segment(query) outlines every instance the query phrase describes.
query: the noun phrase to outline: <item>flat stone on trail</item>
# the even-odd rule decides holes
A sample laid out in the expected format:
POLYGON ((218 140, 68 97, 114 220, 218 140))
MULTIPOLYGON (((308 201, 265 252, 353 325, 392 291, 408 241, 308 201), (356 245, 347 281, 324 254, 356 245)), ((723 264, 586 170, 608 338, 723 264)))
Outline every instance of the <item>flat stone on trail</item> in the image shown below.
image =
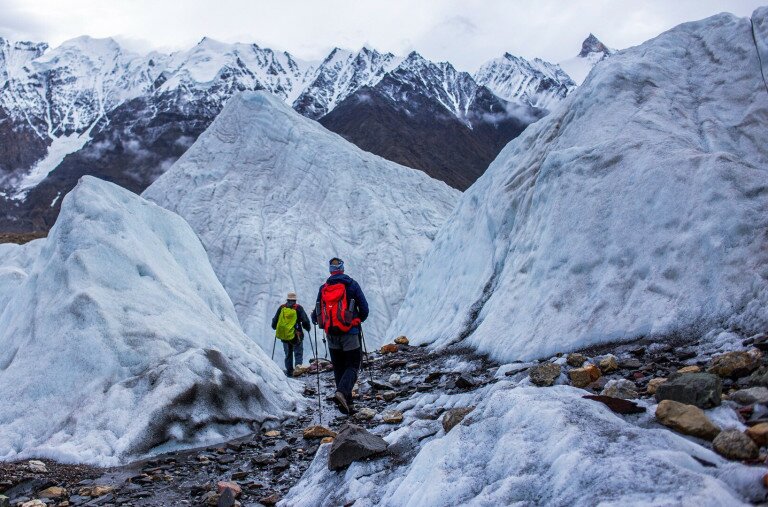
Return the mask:
POLYGON ((303 438, 308 439, 319 439, 327 437, 335 437, 336 433, 328 428, 320 425, 316 425, 309 427, 305 428, 303 432, 303 438))
POLYGON ((458 408, 454 408, 446 411, 442 419, 442 425, 444 429, 445 433, 450 432, 452 428, 459 424, 465 417, 467 415, 473 411, 475 407, 462 407, 458 408))
POLYGON ((658 386, 655 395, 656 401, 671 400, 686 404, 694 405, 700 408, 709 408, 721 405, 722 383, 719 377, 710 373, 687 373, 673 375, 664 383, 658 386))
POLYGON ((738 430, 733 429, 721 432, 713 441, 713 449, 721 455, 729 459, 740 460, 754 459, 758 457, 759 453, 759 448, 750 437, 738 430))
POLYGON ((671 400, 663 400, 658 405, 656 411, 656 417, 660 423, 673 429, 681 433, 709 440, 711 440, 720 433, 720 429, 713 423, 701 409, 693 405, 684 404, 671 400))
POLYGON ((561 373, 561 367, 557 364, 546 362, 532 367, 529 371, 529 376, 533 384, 540 387, 552 386, 561 373))
POLYGON ((645 409, 634 402, 621 398, 602 395, 585 395, 583 398, 600 402, 606 405, 611 410, 616 413, 623 414, 629 414, 644 413, 645 409))
POLYGON ((381 453, 386 451, 388 445, 386 441, 379 436, 373 434, 361 427, 353 424, 345 424, 338 433, 330 449, 328 465, 330 470, 338 470, 347 466, 353 462, 361 460, 381 453))

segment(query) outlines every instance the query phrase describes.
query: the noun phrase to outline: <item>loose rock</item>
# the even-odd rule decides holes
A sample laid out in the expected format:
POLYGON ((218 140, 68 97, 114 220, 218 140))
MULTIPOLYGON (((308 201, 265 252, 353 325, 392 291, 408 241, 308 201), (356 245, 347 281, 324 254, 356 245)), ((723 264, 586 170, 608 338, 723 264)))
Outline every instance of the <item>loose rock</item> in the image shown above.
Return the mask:
POLYGON ((608 354, 599 361, 599 367, 603 374, 610 373, 619 369, 617 357, 611 354, 608 354))
POLYGON ((567 355, 566 362, 569 366, 576 367, 580 367, 586 362, 586 358, 584 355, 577 353, 571 353, 567 355))
POLYGON ((663 400, 658 405, 655 414, 660 423, 673 429, 681 433, 701 438, 708 440, 712 440, 721 431, 712 422, 701 409, 693 405, 684 404, 671 400, 663 400))
POLYGON ((649 381, 646 387, 647 393, 653 395, 656 393, 659 386, 667 381, 667 378, 663 378, 654 378, 649 381))
POLYGON ((592 364, 589 364, 583 367, 573 369, 568 372, 572 384, 576 387, 583 388, 600 378, 601 374, 599 368, 592 364))
POLYGON ((608 382, 603 390, 602 389, 601 395, 615 398, 628 399, 635 399, 639 397, 634 383, 625 379, 620 379, 618 380, 612 380, 608 382))
POLYGON ((280 437, 281 434, 280 431, 274 430, 266 431, 264 435, 267 437, 274 438, 280 437))
POLYGON ((33 500, 21 503, 21 507, 46 507, 45 503, 38 499, 33 500))
POLYGON ((721 405, 722 385, 720 378, 710 373, 689 373, 681 375, 677 374, 672 376, 664 383, 658 386, 655 395, 656 401, 671 400, 686 404, 694 405, 700 408, 708 408, 721 405))
POLYGON ((31 460, 27 462, 27 469, 34 473, 47 473, 48 471, 46 466, 44 462, 37 460, 31 460))
POLYGON ((56 499, 67 497, 68 493, 66 489, 62 487, 54 486, 46 489, 42 491, 37 495, 43 498, 56 499))
POLYGON ((103 496, 110 493, 116 489, 112 486, 100 485, 96 485, 88 487, 80 488, 77 495, 83 496, 94 497, 98 497, 103 496))
POLYGON ((713 449, 723 456, 729 459, 739 460, 754 459, 758 457, 759 453, 759 448, 752 439, 740 431, 736 430, 727 430, 722 432, 713 440, 713 449))
POLYGON ((329 437, 331 436, 327 437, 326 437, 321 440, 321 444, 324 444, 331 443, 334 441, 335 437, 329 437))
POLYGON ((683 374, 684 373, 696 373, 701 372, 701 368, 697 365, 689 365, 691 366, 686 366, 681 368, 677 370, 677 373, 683 374))
POLYGON ((239 496, 242 492, 241 487, 236 483, 228 481, 219 481, 217 484, 217 490, 219 494, 223 494, 226 490, 230 490, 233 494, 235 498, 239 496))
POLYGON ((742 405, 749 405, 757 403, 768 405, 768 388, 761 386, 739 390, 731 395, 730 399, 742 405))
POLYGON ((409 339, 405 336, 400 336, 396 338, 395 337, 394 343, 400 345, 408 345, 409 343, 409 339))
POLYGON ((234 507, 236 503, 235 498, 236 496, 233 490, 229 488, 222 490, 218 496, 216 503, 216 507, 234 507))
POLYGON ((454 381, 455 386, 460 389, 469 389, 475 386, 475 382, 473 378, 467 374, 463 373, 454 381))
POLYGON ((0 495, 0 507, 10 507, 10 501, 8 497, 3 495, 0 495))
POLYGON ((394 373, 388 378, 388 382, 394 386, 396 386, 400 384, 401 380, 401 376, 398 374, 394 373))
POLYGON ((643 413, 645 412, 645 408, 638 406, 637 403, 620 398, 602 395, 585 395, 584 398, 600 402, 604 404, 615 413, 624 414, 630 414, 643 413))
POLYGON ((293 375, 294 377, 298 377, 310 371, 310 366, 302 365, 296 365, 294 368, 293 375))
POLYGON ((729 352, 716 356, 711 361, 707 372, 723 377, 732 378, 736 379, 748 375, 759 367, 762 357, 762 353, 758 350, 754 349, 747 352, 743 351, 737 351, 729 352))
POLYGON ((442 419, 442 425, 446 434, 451 431, 450 430, 461 422, 465 417, 467 415, 474 410, 475 407, 463 407, 461 408, 454 408, 447 411, 444 415, 442 419))
POLYGON ((529 374, 532 383, 540 387, 552 386, 561 373, 561 369, 560 365, 547 362, 535 366, 530 369, 529 374))
POLYGON ((768 445, 768 423, 760 423, 748 428, 745 433, 759 446, 763 446, 768 445))
POLYGON ((398 352, 399 348, 398 345, 394 344, 386 344, 381 347, 380 352, 383 354, 389 354, 398 352))
POLYGON ((403 413, 399 411, 394 410, 392 411, 387 411, 382 414, 382 419, 384 423, 391 424, 400 424, 403 420, 403 413))
POLYGON ((387 450, 387 444, 384 439, 371 433, 359 426, 351 424, 345 424, 340 430, 330 449, 328 465, 330 470, 338 470, 347 466, 353 462, 382 453, 387 450))
POLYGON ((304 429, 303 434, 303 438, 308 439, 313 439, 329 437, 335 437, 336 433, 328 428, 320 425, 316 425, 304 429))
POLYGON ((388 402, 394 400, 397 396, 398 393, 395 391, 383 391, 385 392, 381 393, 383 399, 388 402))
POLYGON ((359 420, 369 420, 376 416, 376 411, 367 407, 365 407, 355 412, 354 417, 359 420))

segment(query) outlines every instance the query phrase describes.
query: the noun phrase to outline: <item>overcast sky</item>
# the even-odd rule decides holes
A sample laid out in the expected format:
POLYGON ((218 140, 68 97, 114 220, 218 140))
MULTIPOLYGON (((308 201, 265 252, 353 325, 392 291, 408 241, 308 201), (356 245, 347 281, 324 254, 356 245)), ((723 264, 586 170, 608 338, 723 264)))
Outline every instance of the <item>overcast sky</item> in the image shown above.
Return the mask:
POLYGON ((583 40, 591 31, 609 46, 620 49, 638 44, 682 22, 699 19, 724 11, 748 17, 754 9, 768 0, 535 0, 190 0, 176 1, 154 0, 0 0, 0 36, 15 40, 47 41, 54 46, 67 39, 81 35, 100 37, 112 36, 131 49, 143 52, 154 49, 168 52, 189 47, 205 36, 228 42, 254 42, 274 49, 285 50, 302 59, 320 59, 334 46, 357 49, 365 45, 403 55, 415 49, 432 60, 449 61, 461 69, 473 71, 483 62, 507 51, 528 58, 539 57, 555 62, 574 56, 583 40))

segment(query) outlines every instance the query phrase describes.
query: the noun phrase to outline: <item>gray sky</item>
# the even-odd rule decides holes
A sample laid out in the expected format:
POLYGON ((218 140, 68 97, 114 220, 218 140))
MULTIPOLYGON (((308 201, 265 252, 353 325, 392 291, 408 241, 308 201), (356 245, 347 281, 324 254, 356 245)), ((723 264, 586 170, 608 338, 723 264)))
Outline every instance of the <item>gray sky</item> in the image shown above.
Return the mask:
POLYGON ((638 44, 682 22, 699 19, 724 11, 748 17, 754 9, 768 0, 519 0, 178 0, 0 0, 0 36, 15 40, 47 41, 54 46, 67 39, 81 35, 100 37, 112 36, 131 49, 143 52, 153 49, 168 51, 188 48, 204 36, 228 42, 255 42, 274 49, 285 50, 302 59, 320 59, 334 46, 357 49, 364 45, 403 55, 414 49, 433 60, 448 60, 462 70, 474 71, 484 61, 508 52, 528 58, 539 57, 555 62, 574 56, 588 33, 592 32, 610 47, 623 48, 638 44))

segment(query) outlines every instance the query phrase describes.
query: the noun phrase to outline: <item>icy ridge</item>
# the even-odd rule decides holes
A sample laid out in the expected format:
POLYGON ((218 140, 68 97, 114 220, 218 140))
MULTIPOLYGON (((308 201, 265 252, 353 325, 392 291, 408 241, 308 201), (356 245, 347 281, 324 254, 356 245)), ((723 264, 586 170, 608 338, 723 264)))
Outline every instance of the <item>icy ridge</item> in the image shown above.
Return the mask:
MULTIPOLYGON (((768 287, 763 269, 767 265, 768 195, 764 192, 765 169, 768 165, 768 100, 755 51, 750 20, 721 14, 702 21, 684 24, 641 45, 610 56, 553 114, 535 124, 507 146, 478 181, 464 195, 414 277, 403 305, 388 334, 412 335, 417 342, 444 346, 457 341, 502 360, 537 358, 600 343, 649 336, 681 335, 696 337, 731 329, 743 334, 761 332, 768 323, 768 287), (734 84, 725 90, 719 84, 725 79, 734 84)), ((754 14, 755 26, 764 26, 764 9, 754 14)))
POLYGON ((20 247, 0 247, 0 386, 0 459, 8 460, 36 456, 110 466, 163 449, 201 445, 250 433, 254 423, 293 415, 301 405, 301 397, 269 357, 242 332, 232 303, 212 270, 201 243, 183 219, 121 188, 87 176, 64 199, 61 213, 48 238, 20 247))
POLYGON ((295 290, 306 309, 312 310, 318 288, 328 276, 327 263, 332 256, 344 258, 348 273, 362 285, 372 311, 365 327, 367 344, 372 347, 387 340, 385 331, 401 302, 414 268, 429 248, 434 237, 461 193, 417 170, 407 168, 361 150, 293 110, 266 92, 245 92, 236 96, 179 161, 144 192, 145 197, 184 216, 203 241, 214 269, 233 300, 244 330, 266 350, 272 350, 274 334, 270 328, 271 318, 288 291, 295 290))

